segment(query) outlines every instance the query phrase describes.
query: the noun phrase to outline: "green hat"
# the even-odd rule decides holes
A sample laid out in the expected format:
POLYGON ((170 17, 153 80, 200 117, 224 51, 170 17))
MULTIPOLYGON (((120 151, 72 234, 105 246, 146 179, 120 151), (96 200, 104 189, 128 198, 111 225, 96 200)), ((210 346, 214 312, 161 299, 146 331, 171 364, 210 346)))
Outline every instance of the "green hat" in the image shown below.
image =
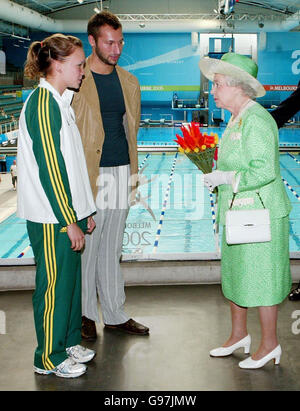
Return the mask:
POLYGON ((202 73, 210 80, 214 80, 214 74, 221 74, 226 75, 245 83, 250 85, 256 93, 256 97, 261 97, 265 95, 265 90, 261 83, 256 79, 258 70, 257 64, 251 59, 247 56, 235 53, 225 53, 221 59, 215 59, 207 57, 202 58, 199 62, 199 66, 202 73))

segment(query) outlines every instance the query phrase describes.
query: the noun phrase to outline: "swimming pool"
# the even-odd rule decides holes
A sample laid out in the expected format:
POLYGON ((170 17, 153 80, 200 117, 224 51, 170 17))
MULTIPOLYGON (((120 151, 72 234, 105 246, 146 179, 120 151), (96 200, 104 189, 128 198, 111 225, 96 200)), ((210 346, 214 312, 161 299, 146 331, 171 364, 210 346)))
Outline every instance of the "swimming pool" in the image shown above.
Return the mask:
MULTIPOLYGON (((180 127, 141 127, 138 134, 138 144, 141 148, 148 145, 155 147, 164 146, 168 147, 177 145, 174 142, 177 133, 181 135, 180 127)), ((300 127, 288 126, 279 130, 279 140, 280 148, 283 149, 293 147, 300 147, 300 127)), ((221 137, 225 129, 226 128, 214 127, 209 127, 205 128, 202 128, 201 131, 210 134, 211 132, 216 133, 221 137)))
MULTIPOLYGON (((130 208, 124 233, 122 261, 157 260, 195 260, 220 259, 219 246, 222 230, 218 234, 218 227, 215 222, 215 197, 203 185, 202 173, 183 155, 175 151, 153 151, 154 145, 172 147, 176 132, 180 129, 163 128, 141 129, 139 136, 139 145, 144 148, 139 154, 139 169, 143 179, 139 189, 141 201, 130 208)), ((293 206, 290 216, 290 251, 291 257, 300 258, 300 155, 296 152, 283 152, 280 156, 281 175, 285 184, 286 190, 293 206)), ((0 264, 4 265, 17 264, 33 264, 33 256, 26 230, 26 223, 14 214, 0 224, 1 233, 0 250, 0 264)), ((297 145, 300 135, 300 129, 283 129, 288 132, 284 144, 297 145)))

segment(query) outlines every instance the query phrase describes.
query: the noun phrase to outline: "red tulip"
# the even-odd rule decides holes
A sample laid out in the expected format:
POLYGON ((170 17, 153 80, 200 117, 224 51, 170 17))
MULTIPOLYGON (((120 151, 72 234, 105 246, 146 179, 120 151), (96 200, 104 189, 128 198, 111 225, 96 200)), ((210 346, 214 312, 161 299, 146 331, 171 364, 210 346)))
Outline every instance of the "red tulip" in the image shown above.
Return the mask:
POLYGON ((181 129, 182 132, 184 137, 184 140, 188 147, 192 150, 194 150, 196 147, 196 143, 194 139, 190 134, 188 129, 186 127, 182 126, 181 129))
POLYGON ((183 138, 177 134, 176 133, 177 140, 173 140, 176 142, 184 149, 186 149, 188 147, 183 138))

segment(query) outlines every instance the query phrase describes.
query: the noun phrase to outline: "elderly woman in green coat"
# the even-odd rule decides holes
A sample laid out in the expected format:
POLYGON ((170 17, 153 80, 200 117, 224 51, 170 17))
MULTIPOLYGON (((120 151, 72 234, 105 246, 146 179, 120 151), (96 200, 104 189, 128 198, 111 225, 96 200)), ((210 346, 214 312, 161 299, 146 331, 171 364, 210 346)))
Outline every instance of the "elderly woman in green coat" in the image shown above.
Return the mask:
POLYGON ((198 62, 202 73, 213 82, 212 93, 217 106, 229 110, 232 115, 221 140, 216 170, 204 176, 204 183, 211 191, 218 185, 218 211, 217 216, 219 223, 225 225, 225 214, 229 207, 233 196, 233 191, 238 191, 232 208, 241 210, 262 208, 258 192, 266 208, 269 209, 271 222, 271 242, 228 245, 224 228, 223 232, 221 265, 222 289, 225 297, 230 301, 232 324, 232 331, 230 337, 222 346, 212 350, 209 354, 214 357, 231 355, 237 348, 244 348, 245 354, 250 352, 251 338, 247 330, 247 307, 259 307, 261 330, 261 342, 256 352, 238 364, 242 368, 260 368, 273 359, 275 364, 279 364, 282 350, 277 338, 277 305, 283 301, 290 291, 291 283, 289 256, 289 216, 291 205, 280 175, 278 137, 278 129, 271 115, 253 99, 265 95, 265 89, 256 79, 258 69, 256 63, 248 57, 234 53, 227 53, 219 60, 205 57, 198 62))

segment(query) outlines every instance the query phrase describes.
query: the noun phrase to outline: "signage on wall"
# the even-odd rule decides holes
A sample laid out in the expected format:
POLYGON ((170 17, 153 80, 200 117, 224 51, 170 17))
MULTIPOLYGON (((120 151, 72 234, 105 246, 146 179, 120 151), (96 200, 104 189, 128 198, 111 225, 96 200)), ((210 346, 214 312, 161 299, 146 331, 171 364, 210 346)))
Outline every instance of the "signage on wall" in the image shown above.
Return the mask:
POLYGON ((292 66, 292 70, 293 74, 299 74, 300 72, 300 50, 294 50, 292 54, 292 58, 295 59, 297 59, 293 62, 292 66))
POLYGON ((297 89, 297 85, 264 85, 265 90, 268 91, 293 91, 297 89))
POLYGON ((200 91, 200 86, 194 85, 189 85, 185 86, 181 85, 141 85, 140 88, 141 91, 200 91))

